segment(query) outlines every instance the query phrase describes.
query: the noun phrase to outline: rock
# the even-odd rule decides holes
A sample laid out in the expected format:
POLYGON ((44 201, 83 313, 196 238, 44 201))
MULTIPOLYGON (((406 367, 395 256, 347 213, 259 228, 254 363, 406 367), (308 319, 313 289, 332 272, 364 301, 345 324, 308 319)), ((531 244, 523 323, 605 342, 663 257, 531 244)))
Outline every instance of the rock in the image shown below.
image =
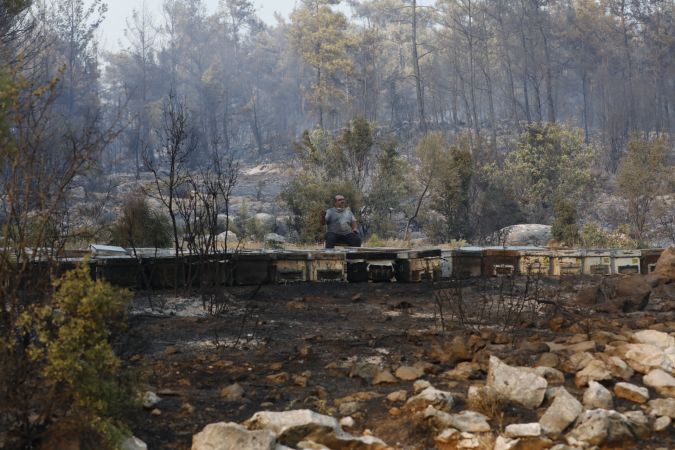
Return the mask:
POLYGON ((402 402, 406 400, 407 398, 407 391, 403 390, 399 390, 389 393, 386 397, 388 401, 393 402, 402 402))
MULTIPOLYGON (((331 450, 330 448, 312 441, 310 440, 305 440, 297 443, 295 447, 299 450, 331 450)), ((289 447, 283 446, 283 450, 287 450, 285 449, 294 450, 289 447)), ((274 450, 280 450, 278 445, 274 450)))
POLYGON ((512 424, 507 426, 505 430, 505 435, 510 438, 527 437, 533 437, 540 436, 542 432, 541 425, 537 422, 532 423, 520 424, 512 424))
POLYGON ((614 391, 617 397, 625 399, 633 402, 642 404, 649 400, 649 393, 648 389, 643 387, 639 387, 633 384, 624 382, 618 382, 614 387, 614 391))
POLYGON ((238 242, 239 238, 238 237, 233 231, 229 231, 225 232, 222 232, 217 235, 217 239, 218 243, 231 242, 238 242))
POLYGON ((443 378, 453 380, 466 380, 478 378, 481 372, 480 364, 473 362, 460 362, 455 368, 449 371, 444 372, 441 376, 443 378))
POLYGON ((160 409, 156 408, 149 413, 153 416, 157 417, 162 415, 162 411, 160 409))
POLYGON ((459 335, 454 337, 451 341, 443 341, 434 345, 429 351, 429 357, 432 361, 436 361, 444 364, 453 365, 458 362, 471 360, 474 352, 469 341, 466 336, 459 335))
POLYGON ((616 356, 608 356, 604 353, 600 355, 604 357, 603 360, 613 377, 618 378, 625 380, 630 380, 634 374, 634 370, 624 361, 620 358, 616 356))
POLYGON ((379 366, 375 364, 364 362, 358 362, 353 365, 348 376, 353 377, 358 377, 366 380, 370 380, 374 378, 376 374, 380 372, 381 370, 379 366))
POLYGON ((617 347, 617 350, 623 358, 635 371, 646 374, 653 369, 661 369, 669 373, 673 371, 674 365, 674 361, 662 350, 658 347, 648 344, 625 344, 617 347))
POLYGON ((655 268, 654 273, 663 277, 672 282, 675 278, 675 246, 671 245, 662 252, 656 264, 655 268))
POLYGON ((401 366, 395 371, 395 376, 400 379, 406 381, 411 381, 416 380, 424 375, 424 373, 421 369, 411 366, 401 366))
POLYGON ((663 332, 649 329, 650 330, 643 330, 633 333, 633 341, 637 343, 646 344, 652 345, 661 349, 662 350, 675 346, 675 337, 663 332))
POLYGON ((497 395, 506 400, 517 403, 527 408, 536 408, 542 403, 548 384, 544 378, 528 370, 510 366, 504 363, 495 356, 490 356, 487 382, 487 386, 494 390, 497 395))
POLYGON ((433 406, 438 409, 443 410, 450 410, 454 403, 454 399, 451 393, 439 390, 431 386, 430 386, 418 394, 408 399, 406 403, 406 407, 413 410, 420 410, 425 408, 428 406, 433 406))
POLYGON ((266 380, 274 384, 282 384, 288 382, 288 381, 290 377, 288 373, 286 372, 279 372, 281 373, 273 374, 266 376, 266 380))
POLYGON ((297 375, 293 376, 293 382, 296 386, 303 387, 307 387, 307 386, 309 382, 309 376, 300 374, 302 375, 297 375))
POLYGON ((669 398, 665 399, 660 398, 656 399, 653 399, 648 402, 648 411, 650 415, 657 416, 666 416, 671 418, 675 418, 675 398, 669 398))
POLYGON ((463 411, 458 414, 450 414, 438 410, 432 406, 428 406, 424 411, 424 418, 431 418, 437 427, 449 427, 454 428, 460 431, 473 433, 482 432, 487 432, 491 429, 486 417, 482 414, 477 412, 467 410, 463 411))
POLYGON ((397 383, 398 379, 388 370, 382 370, 375 374, 372 380, 372 384, 374 385, 390 383, 397 383))
POLYGON ((495 441, 494 450, 513 450, 517 448, 521 440, 519 439, 513 439, 499 435, 495 441))
POLYGON ((344 402, 339 405, 338 411, 341 416, 348 416, 353 414, 363 409, 365 405, 361 402, 353 401, 348 402, 344 402))
POLYGON ((549 385, 561 385, 565 383, 565 378, 564 373, 554 368, 542 366, 541 366, 530 369, 538 375, 542 377, 547 381, 549 385))
POLYGON ((339 422, 341 427, 346 428, 352 428, 355 424, 355 420, 351 417, 348 416, 346 417, 341 418, 339 422))
POLYGON ((155 393, 151 391, 147 391, 143 394, 142 401, 142 405, 144 409, 153 409, 161 400, 161 398, 155 393))
POLYGON ((558 390, 552 403, 541 418, 539 422, 544 433, 551 434, 559 434, 569 426, 583 411, 583 407, 580 402, 565 389, 561 386, 558 390))
POLYGON ((584 341, 577 342, 566 346, 567 351, 572 353, 595 352, 597 348, 596 342, 592 340, 582 340, 584 341))
POLYGON ((583 398, 583 404, 586 409, 609 409, 613 408, 613 396, 611 392, 602 385, 594 381, 590 381, 589 386, 584 393, 583 398))
POLYGON ((643 383, 648 386, 653 388, 662 395, 670 397, 675 397, 675 378, 661 369, 656 369, 651 371, 645 376, 643 378, 643 383))
POLYGON ((541 354, 536 362, 536 366, 545 367, 557 368, 560 363, 560 359, 558 355, 554 353, 547 352, 541 354))
POLYGON ((418 380, 413 383, 413 391, 416 395, 417 394, 431 386, 430 382, 426 380, 418 380))
POLYGON ((238 424, 221 422, 206 425, 202 431, 193 436, 192 445, 191 450, 239 450, 244 449, 251 450, 274 450, 276 445, 276 436, 274 432, 267 430, 262 430, 250 431, 238 424))
POLYGON ((624 413, 624 415, 628 421, 632 430, 634 434, 643 439, 649 437, 652 431, 650 426, 648 417, 640 410, 636 410, 634 411, 629 411, 624 413))
POLYGON ((591 353, 587 352, 579 352, 573 354, 566 359, 562 364, 561 369, 567 372, 576 372, 584 368, 594 360, 596 359, 591 353))
POLYGON ((501 242, 496 242, 497 245, 502 245, 545 246, 552 238, 551 226, 540 224, 519 224, 506 227, 497 232, 497 236, 501 237, 501 242))
POLYGON ((671 417, 666 416, 662 416, 655 420, 653 426, 654 431, 657 432, 663 431, 667 429, 670 425, 672 421, 671 417))
POLYGON ((579 306, 594 306, 599 310, 607 312, 632 312, 644 309, 648 303, 651 292, 651 287, 640 274, 634 275, 606 277, 597 285, 585 288, 579 291, 574 303, 579 306))
POLYGON ((626 417, 614 410, 595 409, 586 411, 580 416, 574 429, 568 434, 566 439, 568 444, 572 445, 585 446, 601 445, 607 443, 619 442, 625 440, 631 440, 633 437, 630 426, 626 417))
POLYGON ((607 368, 604 362, 594 359, 583 369, 575 374, 575 383, 578 388, 588 385, 588 381, 608 380, 612 380, 612 374, 607 368))
POLYGON ((244 394, 244 390, 237 382, 231 385, 224 388, 220 392, 220 396, 226 400, 233 402, 238 401, 242 399, 244 394))
POLYGON ((120 445, 120 450, 147 450, 147 444, 135 436, 132 436, 122 441, 120 445))

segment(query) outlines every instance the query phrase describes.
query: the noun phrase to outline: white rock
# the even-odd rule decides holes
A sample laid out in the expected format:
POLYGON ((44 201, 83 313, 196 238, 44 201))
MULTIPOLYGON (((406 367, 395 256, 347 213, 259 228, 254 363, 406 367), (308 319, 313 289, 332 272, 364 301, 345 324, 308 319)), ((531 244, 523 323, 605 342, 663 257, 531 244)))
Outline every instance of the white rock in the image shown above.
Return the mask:
POLYGON ((454 399, 451 393, 449 392, 439 390, 431 386, 429 386, 418 394, 408 399, 405 404, 407 408, 416 409, 422 409, 430 405, 442 410, 450 410, 454 403, 454 399))
POLYGON ((424 418, 432 418, 438 427, 454 428, 462 432, 469 432, 473 433, 490 431, 490 426, 485 416, 477 412, 467 410, 463 411, 458 414, 449 414, 443 411, 439 411, 432 406, 428 406, 424 412, 424 418))
POLYGON ((645 403, 649 398, 649 393, 648 389, 644 387, 640 387, 630 383, 623 382, 619 382, 615 384, 614 389, 616 396, 636 403, 645 403))
POLYGON ((630 380, 634 374, 634 370, 624 361, 620 358, 616 356, 610 356, 605 362, 607 367, 613 376, 625 380, 630 380))
POLYGON ((260 430, 250 431, 238 424, 230 422, 230 423, 221 422, 206 425, 202 431, 193 436, 193 438, 191 450, 239 450, 243 449, 252 450, 274 450, 276 445, 276 434, 268 430, 260 430))
POLYGON ((666 416, 662 416, 655 420, 653 427, 653 428, 655 432, 659 432, 667 429, 671 424, 672 420, 670 417, 666 416))
POLYGON ((556 434, 560 433, 572 423, 583 411, 583 407, 579 401, 564 388, 560 388, 557 393, 553 402, 541 418, 539 422, 544 433, 551 433, 556 434))
POLYGON ((459 438, 459 430, 452 428, 445 428, 440 434, 435 437, 436 442, 444 443, 448 443, 459 438))
POLYGON ((629 411, 624 413, 624 415, 630 424, 632 430, 635 434, 641 438, 646 438, 650 435, 652 430, 649 425, 649 418, 640 410, 633 411, 629 411))
POLYGON ((672 358, 667 355, 662 349, 656 346, 648 344, 625 344, 620 347, 618 351, 623 351, 623 356, 626 362, 635 370, 643 374, 647 373, 653 369, 661 369, 669 373, 673 373, 674 364, 672 358))
POLYGON ((653 399, 648 402, 648 410, 650 415, 657 416, 667 416, 671 418, 675 418, 675 399, 673 398, 662 399, 661 397, 657 399, 653 399))
POLYGON ((493 450, 511 450, 517 448, 520 442, 520 439, 512 439, 501 435, 497 437, 493 450))
POLYGON ((533 437, 540 436, 542 431, 540 423, 534 422, 535 423, 517 424, 512 424, 507 426, 505 430, 505 435, 510 438, 527 437, 533 437))
POLYGON ((147 445, 145 442, 134 436, 131 436, 123 441, 120 445, 120 450, 147 450, 147 445))
POLYGON ((662 395, 670 397, 675 397, 675 378, 661 369, 656 369, 651 371, 645 376, 643 378, 643 382, 645 385, 653 388, 662 395))
POLYGON ((487 386, 493 389, 500 397, 512 402, 517 403, 527 408, 537 408, 542 402, 544 398, 548 384, 544 378, 529 371, 507 365, 494 356, 490 356, 487 382, 487 386))
POLYGON ((583 398, 583 404, 586 409, 594 409, 598 408, 605 409, 613 409, 613 394, 601 384, 594 381, 590 381, 589 386, 584 393, 583 398))
POLYGON ((413 383, 413 391, 416 395, 417 394, 426 389, 432 386, 430 382, 426 380, 418 380, 413 383))
POLYGON ((588 385, 589 381, 609 380, 612 379, 612 375, 603 361, 595 359, 575 375, 575 383, 578 388, 588 385))
POLYGON ((643 330, 633 333, 633 341, 637 343, 645 344, 649 344, 658 347, 663 350, 669 347, 675 346, 675 337, 671 336, 668 334, 660 331, 647 329, 649 330, 643 330))
POLYGON ((151 391, 147 391, 143 394, 142 401, 143 408, 148 409, 153 409, 161 400, 161 398, 155 393, 151 391))
POLYGON ((596 409, 594 410, 586 411, 580 416, 574 429, 566 437, 567 443, 571 445, 586 446, 601 445, 605 443, 619 442, 623 440, 632 439, 632 433, 628 421, 624 415, 612 410, 596 409))

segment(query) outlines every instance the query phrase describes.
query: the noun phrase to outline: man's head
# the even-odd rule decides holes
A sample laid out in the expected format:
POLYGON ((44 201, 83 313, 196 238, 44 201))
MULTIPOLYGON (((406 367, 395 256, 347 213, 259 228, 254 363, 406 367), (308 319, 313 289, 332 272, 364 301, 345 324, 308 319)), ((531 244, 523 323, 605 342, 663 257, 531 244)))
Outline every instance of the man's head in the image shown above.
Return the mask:
POLYGON ((334 201, 335 207, 340 208, 344 208, 346 205, 346 200, 344 196, 340 194, 338 194, 334 197, 334 201))

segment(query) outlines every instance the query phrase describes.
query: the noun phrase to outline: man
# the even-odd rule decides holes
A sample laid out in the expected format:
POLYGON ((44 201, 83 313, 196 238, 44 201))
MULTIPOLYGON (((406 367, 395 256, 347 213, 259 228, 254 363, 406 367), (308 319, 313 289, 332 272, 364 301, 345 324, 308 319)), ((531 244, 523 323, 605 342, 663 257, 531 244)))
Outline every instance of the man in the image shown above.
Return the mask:
POLYGON ((337 194, 334 199, 334 207, 328 209, 322 219, 322 224, 327 225, 327 231, 325 235, 325 248, 332 249, 336 244, 340 243, 345 244, 351 247, 361 247, 361 239, 358 234, 357 229, 358 225, 355 217, 348 206, 346 206, 346 201, 343 195, 337 194))

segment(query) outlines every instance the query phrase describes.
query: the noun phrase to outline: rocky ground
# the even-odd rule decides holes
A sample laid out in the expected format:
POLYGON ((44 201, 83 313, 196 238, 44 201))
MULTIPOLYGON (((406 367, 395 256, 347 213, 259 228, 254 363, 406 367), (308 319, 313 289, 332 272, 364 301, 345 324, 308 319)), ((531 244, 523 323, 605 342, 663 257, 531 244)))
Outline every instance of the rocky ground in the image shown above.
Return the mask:
POLYGON ((232 288, 218 299, 176 296, 172 293, 138 294, 130 317, 130 329, 115 342, 127 365, 138 371, 145 385, 144 408, 137 411, 132 432, 151 449, 327 449, 428 449, 675 448, 675 337, 675 300, 667 278, 648 279, 654 286, 645 309, 629 312, 614 309, 572 306, 583 284, 598 285, 598 279, 540 280, 533 291, 532 280, 517 280, 505 296, 504 284, 474 281, 460 286, 448 283, 406 284, 302 284, 232 288))

